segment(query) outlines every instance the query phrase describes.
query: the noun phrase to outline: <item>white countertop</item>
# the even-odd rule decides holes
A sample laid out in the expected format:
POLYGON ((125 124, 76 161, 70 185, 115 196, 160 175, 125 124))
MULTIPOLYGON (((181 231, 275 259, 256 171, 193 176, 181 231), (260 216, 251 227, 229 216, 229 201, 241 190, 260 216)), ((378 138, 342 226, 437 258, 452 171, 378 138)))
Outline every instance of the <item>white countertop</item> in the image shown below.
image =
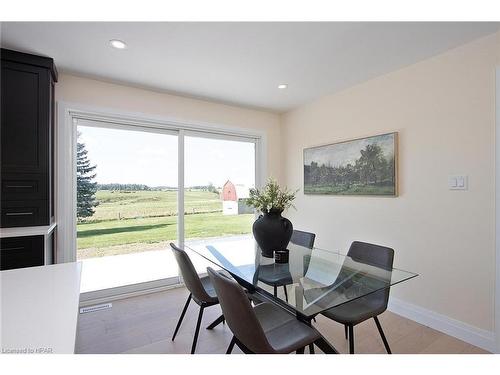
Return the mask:
POLYGON ((5 228, 0 228, 0 238, 15 237, 31 236, 40 235, 48 235, 54 230, 57 225, 58 224, 54 223, 53 224, 46 226, 21 227, 5 228))
POLYGON ((30 353, 74 353, 78 315, 80 289, 81 263, 69 263, 9 270, 0 272, 0 346, 1 352, 18 351, 30 353))

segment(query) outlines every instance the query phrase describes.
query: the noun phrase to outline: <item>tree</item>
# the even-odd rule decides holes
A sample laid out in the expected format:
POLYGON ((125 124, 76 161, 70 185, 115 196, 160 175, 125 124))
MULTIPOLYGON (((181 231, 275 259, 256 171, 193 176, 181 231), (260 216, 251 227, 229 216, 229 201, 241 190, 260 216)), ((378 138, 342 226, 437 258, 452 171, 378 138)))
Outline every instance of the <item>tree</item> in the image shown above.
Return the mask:
POLYGON ((365 149, 360 151, 361 156, 356 162, 356 166, 360 173, 360 178, 366 183, 364 184, 377 183, 380 176, 377 175, 377 171, 382 167, 385 161, 382 149, 378 144, 370 144, 365 147, 365 149))
POLYGON ((208 186, 207 188, 208 192, 213 193, 217 193, 217 189, 215 187, 212 182, 209 182, 208 186))
MULTIPOLYGON (((96 174, 92 172, 96 169, 97 165, 91 165, 90 161, 88 158, 88 152, 85 147, 85 143, 77 142, 77 218, 80 219, 90 217, 94 214, 95 210, 94 208, 98 205, 95 195, 97 190, 97 182, 94 181, 96 174)), ((80 137, 80 133, 78 132, 77 136, 80 137)))

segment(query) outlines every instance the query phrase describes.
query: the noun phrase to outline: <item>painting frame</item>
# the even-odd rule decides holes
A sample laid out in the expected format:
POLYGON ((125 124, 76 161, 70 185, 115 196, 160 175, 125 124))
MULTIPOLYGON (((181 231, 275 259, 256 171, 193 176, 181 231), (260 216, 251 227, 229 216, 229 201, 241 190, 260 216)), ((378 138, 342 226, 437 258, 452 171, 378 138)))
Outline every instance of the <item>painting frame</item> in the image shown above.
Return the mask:
MULTIPOLYGON (((303 148, 302 156, 303 180, 303 189, 304 195, 346 196, 377 197, 383 197, 394 198, 399 196, 399 132, 394 131, 365 136, 317 145, 303 148), (330 190, 320 190, 316 187, 310 184, 306 185, 307 171, 306 159, 311 159, 311 155, 307 156, 306 153, 329 148, 333 150, 337 146, 349 147, 348 144, 364 143, 371 144, 378 144, 378 140, 392 136, 392 164, 393 171, 391 185, 386 185, 386 188, 379 187, 380 191, 374 190, 374 185, 368 183, 358 186, 359 191, 340 191, 336 190, 339 186, 332 183, 330 190)), ((387 162, 390 162, 390 157, 388 161, 384 152, 383 155, 387 162)), ((344 161, 340 161, 338 165, 342 165, 344 161)), ((332 168, 329 163, 328 168, 332 168)))

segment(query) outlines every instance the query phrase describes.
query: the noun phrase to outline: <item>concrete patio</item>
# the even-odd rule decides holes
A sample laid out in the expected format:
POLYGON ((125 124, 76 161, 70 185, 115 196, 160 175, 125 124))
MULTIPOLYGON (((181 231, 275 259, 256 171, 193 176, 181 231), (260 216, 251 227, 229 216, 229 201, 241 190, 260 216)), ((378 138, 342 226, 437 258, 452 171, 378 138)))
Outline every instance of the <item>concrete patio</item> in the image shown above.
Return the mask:
MULTIPOLYGON (((82 293, 130 285, 169 278, 178 277, 178 271, 177 264, 167 244, 161 243, 158 249, 130 254, 108 256, 85 259, 81 260, 83 266, 81 284, 82 293)), ((186 245, 195 249, 209 245, 213 245, 219 248, 231 247, 235 249, 234 254, 231 258, 232 264, 247 264, 253 262, 253 259, 246 259, 244 255, 249 253, 245 251, 237 251, 252 243, 248 241, 251 235, 232 236, 190 240, 186 241, 186 245)), ((204 273, 208 266, 216 267, 211 263, 200 257, 191 257, 195 267, 200 273, 204 273)))

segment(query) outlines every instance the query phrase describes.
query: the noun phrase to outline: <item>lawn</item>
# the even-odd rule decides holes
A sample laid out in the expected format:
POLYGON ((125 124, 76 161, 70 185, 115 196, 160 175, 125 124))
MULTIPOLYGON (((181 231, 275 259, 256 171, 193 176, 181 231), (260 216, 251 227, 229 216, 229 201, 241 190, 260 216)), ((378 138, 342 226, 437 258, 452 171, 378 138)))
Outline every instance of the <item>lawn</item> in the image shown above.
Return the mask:
MULTIPOLYGON (((126 193, 122 192, 99 191, 96 196, 100 203, 93 217, 77 225, 78 259, 109 255, 113 255, 152 250, 167 246, 169 241, 177 240, 176 191, 142 191, 126 193)), ((186 191, 185 196, 186 215, 185 220, 185 239, 212 237, 250 233, 254 218, 253 214, 226 216, 222 214, 222 204, 217 194, 201 191, 186 191)))
MULTIPOLYGON (((96 193, 96 198, 99 203, 94 214, 91 218, 87 218, 86 221, 92 221, 111 220, 127 218, 152 217, 177 215, 177 191, 107 191, 101 190, 96 193)), ((185 190, 185 212, 189 214, 193 213, 222 211, 222 202, 217 193, 211 193, 207 191, 193 190, 185 190)))

